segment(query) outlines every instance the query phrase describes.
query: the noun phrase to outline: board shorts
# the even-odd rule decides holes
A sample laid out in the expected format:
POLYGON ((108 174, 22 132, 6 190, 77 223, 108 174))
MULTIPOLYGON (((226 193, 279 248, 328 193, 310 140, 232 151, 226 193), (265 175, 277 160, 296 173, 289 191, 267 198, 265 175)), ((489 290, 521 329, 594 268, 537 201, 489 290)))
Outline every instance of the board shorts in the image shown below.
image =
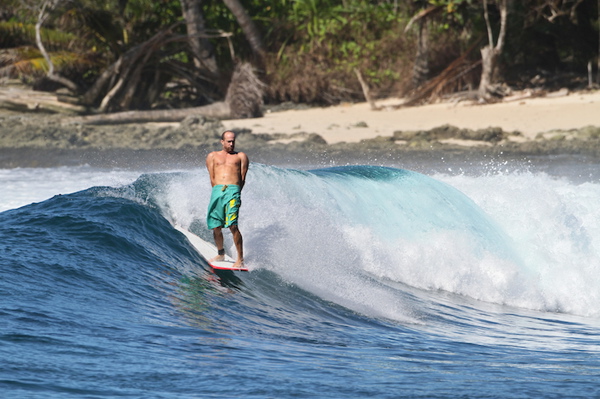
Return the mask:
POLYGON ((207 225, 210 230, 219 227, 228 227, 238 224, 238 219, 239 209, 241 205, 241 187, 238 185, 217 185, 213 186, 207 214, 207 225))

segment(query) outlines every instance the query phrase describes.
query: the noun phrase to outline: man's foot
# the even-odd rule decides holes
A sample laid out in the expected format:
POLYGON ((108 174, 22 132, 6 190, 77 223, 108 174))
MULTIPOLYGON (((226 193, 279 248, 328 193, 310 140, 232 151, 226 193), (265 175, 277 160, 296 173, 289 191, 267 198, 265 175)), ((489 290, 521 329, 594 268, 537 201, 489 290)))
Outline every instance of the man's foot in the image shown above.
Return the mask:
POLYGON ((209 263, 216 262, 224 261, 225 257, 224 255, 217 255, 209 260, 209 263))
POLYGON ((237 268, 243 268, 245 267, 243 259, 241 260, 237 260, 232 266, 232 267, 237 268))

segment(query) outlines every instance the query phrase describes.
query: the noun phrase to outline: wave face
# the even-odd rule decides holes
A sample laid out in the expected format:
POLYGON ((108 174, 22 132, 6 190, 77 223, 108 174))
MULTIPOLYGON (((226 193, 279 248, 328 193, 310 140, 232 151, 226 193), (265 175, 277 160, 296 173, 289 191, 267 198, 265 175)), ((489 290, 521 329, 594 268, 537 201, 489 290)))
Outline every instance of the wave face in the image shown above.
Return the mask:
MULTIPOLYGON (((593 183, 575 184, 543 175, 519 174, 480 176, 431 177, 400 169, 360 166, 301 171, 253 164, 244 193, 240 224, 250 273, 212 273, 205 261, 172 225, 179 224, 210 241, 204 222, 209 183, 205 170, 141 175, 134 183, 121 187, 96 187, 0 213, 0 293, 2 297, 0 353, 6 361, 0 373, 0 386, 15 397, 114 396, 174 397, 284 396, 333 397, 395 396, 400 391, 423 397, 447 397, 451 392, 480 397, 484 384, 490 397, 507 396, 515 386, 534 396, 551 397, 559 386, 562 393, 591 392, 596 385, 589 380, 599 368, 596 344, 589 338, 598 334, 600 282, 600 214, 595 205, 600 186, 593 183), (580 364, 581 385, 564 386, 564 380, 576 378, 564 360, 580 364), (518 364, 526 364, 531 375, 524 379, 518 364), (448 386, 446 375, 460 375, 448 386), (416 371, 420 379, 407 378, 416 371)), ((233 251, 230 236, 226 235, 227 250, 233 251)))
MULTIPOLYGON (((253 170, 252 181, 245 190, 242 222, 250 265, 269 270, 323 298, 368 315, 405 321, 413 313, 399 301, 393 300, 397 284, 425 291, 443 291, 487 302, 536 310, 565 312, 585 316, 597 316, 599 311, 596 305, 600 289, 600 261, 596 248, 600 246, 597 222, 600 216, 591 199, 598 195, 599 187, 594 184, 573 185, 544 176, 527 174, 470 178, 463 176, 449 178, 451 185, 415 172, 388 168, 359 166, 323 169, 306 172, 257 166, 253 170), (468 182, 469 198, 455 187, 468 182), (393 287, 391 299, 388 290, 390 283, 393 287), (471 197, 486 207, 486 212, 471 197)), ((202 192, 201 179, 187 175, 179 182, 171 182, 165 202, 172 209, 173 217, 188 226, 191 218, 202 221, 206 198, 197 198, 196 193, 202 192)))

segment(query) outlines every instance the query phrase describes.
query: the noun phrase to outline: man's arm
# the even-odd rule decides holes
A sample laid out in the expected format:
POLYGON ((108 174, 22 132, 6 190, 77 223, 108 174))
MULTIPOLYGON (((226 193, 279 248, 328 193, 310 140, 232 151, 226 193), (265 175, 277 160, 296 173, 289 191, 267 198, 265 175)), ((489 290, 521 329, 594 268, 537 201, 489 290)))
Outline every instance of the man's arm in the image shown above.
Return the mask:
POLYGON ((239 155, 241 163, 240 168, 240 178, 241 176, 240 188, 243 188, 244 186, 249 165, 249 160, 246 154, 240 151, 239 155))
POLYGON ((215 175, 214 170, 214 155, 211 151, 211 153, 209 153, 206 159, 206 166, 209 174, 211 185, 212 186, 214 186, 214 179, 215 175))

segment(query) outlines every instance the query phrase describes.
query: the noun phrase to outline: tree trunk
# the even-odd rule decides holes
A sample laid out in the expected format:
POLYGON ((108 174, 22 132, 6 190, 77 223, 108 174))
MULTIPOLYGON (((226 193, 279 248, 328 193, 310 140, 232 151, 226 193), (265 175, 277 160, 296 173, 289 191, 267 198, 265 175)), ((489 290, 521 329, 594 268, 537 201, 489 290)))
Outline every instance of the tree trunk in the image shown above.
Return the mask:
MULTIPOLYGON (((137 65, 129 75, 125 89, 123 91, 119 105, 118 109, 129 109, 134 99, 139 86, 140 80, 142 77, 142 71, 144 67, 147 62, 149 57, 152 53, 147 51, 144 57, 137 65)), ((136 101, 135 107, 139 106, 140 101, 136 101)))
POLYGON ((46 9, 52 6, 51 2, 47 0, 42 5, 35 28, 36 42, 38 48, 42 54, 48 65, 47 77, 52 80, 65 86, 74 93, 78 92, 79 88, 75 83, 70 80, 55 73, 53 63, 50 57, 45 48, 41 39, 41 27, 43 23, 47 18, 46 9))
POLYGON ((508 0, 500 0, 498 5, 500 9, 501 22, 500 30, 496 44, 494 47, 494 40, 488 12, 487 0, 483 0, 484 10, 484 14, 488 35, 488 45, 481 49, 482 59, 482 71, 478 93, 480 101, 489 101, 492 97, 492 86, 497 60, 502 51, 506 34, 506 28, 508 9, 508 0))
POLYGON ((124 85, 140 53, 139 48, 137 47, 132 49, 120 57, 117 63, 120 67, 115 70, 115 77, 119 76, 117 81, 103 98, 99 107, 99 112, 107 112, 110 104, 124 85))
POLYGON ((111 81, 116 76, 117 72, 120 68, 123 61, 123 55, 117 61, 106 68, 94 83, 87 91, 82 97, 82 104, 86 106, 94 106, 104 91, 107 86, 112 86, 111 81))
POLYGON ((481 75, 479 88, 478 93, 479 98, 487 101, 491 99, 490 89, 492 84, 492 80, 497 57, 498 53, 495 48, 490 45, 487 45, 481 49, 482 63, 482 71, 481 75))
POLYGON ((428 62, 429 54, 429 20, 442 11, 444 7, 443 5, 433 5, 421 10, 412 17, 403 31, 407 33, 411 26, 416 22, 418 23, 417 40, 417 50, 413 67, 412 84, 415 89, 425 82, 429 76, 429 66, 428 62))
POLYGON ((360 71, 356 68, 354 68, 354 71, 358 79, 364 94, 365 100, 369 103, 371 110, 382 110, 380 109, 382 108, 377 106, 375 100, 371 97, 370 93, 370 89, 367 83, 364 79, 360 71))
POLYGON ((413 68, 412 84, 415 89, 427 80, 429 74, 428 53, 428 44, 429 32, 428 21, 421 19, 418 26, 417 43, 417 51, 413 68))
POLYGON ((169 36, 174 26, 156 34, 151 38, 145 42, 130 49, 124 54, 119 59, 115 64, 117 66, 110 68, 116 81, 102 100, 99 107, 99 112, 107 112, 111 104, 119 103, 122 108, 127 108, 139 81, 141 71, 151 57, 169 38, 169 36), (120 94, 122 99, 117 98, 120 94))
POLYGON ((262 116, 262 98, 264 85, 255 75, 252 66, 248 63, 240 63, 236 67, 224 102, 216 102, 210 105, 192 108, 168 110, 134 111, 130 111, 108 114, 93 115, 65 120, 64 123, 101 124, 111 124, 157 122, 179 122, 189 116, 202 116, 221 119, 230 118, 236 119, 262 116))
POLYGON ((219 76, 219 71, 215 57, 213 48, 209 40, 202 36, 205 30, 205 23, 201 8, 202 0, 180 0, 182 9, 183 16, 186 22, 187 32, 189 37, 188 40, 194 60, 196 68, 207 71, 210 78, 214 79, 219 76))
POLYGON ((261 35, 253 21, 242 5, 239 0, 223 0, 223 2, 230 10, 237 20, 248 41, 257 60, 262 67, 265 55, 265 51, 261 35))
POLYGON ((92 115, 65 119, 61 123, 66 124, 77 123, 87 125, 102 125, 155 122, 180 122, 189 116, 202 116, 210 118, 224 119, 230 117, 230 110, 227 102, 216 102, 209 105, 199 107, 169 110, 131 111, 120 112, 116 113, 92 115))

